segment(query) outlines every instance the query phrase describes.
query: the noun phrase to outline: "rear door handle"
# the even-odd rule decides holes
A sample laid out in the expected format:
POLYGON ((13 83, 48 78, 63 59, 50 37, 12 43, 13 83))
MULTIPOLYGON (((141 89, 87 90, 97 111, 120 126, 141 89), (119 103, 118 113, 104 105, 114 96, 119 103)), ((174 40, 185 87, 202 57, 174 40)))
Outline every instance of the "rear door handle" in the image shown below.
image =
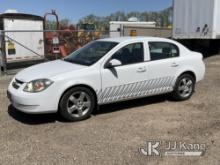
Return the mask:
POLYGON ((174 62, 174 63, 171 64, 171 67, 178 67, 180 65, 178 64, 174 62))
POLYGON ((137 69, 137 72, 141 73, 142 72, 146 72, 146 67, 141 67, 137 69))

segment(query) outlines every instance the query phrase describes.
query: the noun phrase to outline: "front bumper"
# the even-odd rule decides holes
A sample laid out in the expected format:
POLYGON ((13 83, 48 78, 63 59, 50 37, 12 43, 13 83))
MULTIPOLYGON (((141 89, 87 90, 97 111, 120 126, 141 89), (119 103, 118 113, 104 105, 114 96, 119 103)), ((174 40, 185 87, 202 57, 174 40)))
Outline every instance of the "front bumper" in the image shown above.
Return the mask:
MULTIPOLYGON (((26 85, 25 83, 18 88, 20 89, 15 89, 12 85, 12 83, 11 82, 8 88, 7 95, 7 96, 11 103, 16 109, 25 113, 33 114, 52 113, 57 112, 58 107, 57 104, 57 99, 53 93, 49 90, 37 93, 28 93, 23 91, 24 86, 26 85)), ((13 79, 12 82, 14 81, 13 79)))

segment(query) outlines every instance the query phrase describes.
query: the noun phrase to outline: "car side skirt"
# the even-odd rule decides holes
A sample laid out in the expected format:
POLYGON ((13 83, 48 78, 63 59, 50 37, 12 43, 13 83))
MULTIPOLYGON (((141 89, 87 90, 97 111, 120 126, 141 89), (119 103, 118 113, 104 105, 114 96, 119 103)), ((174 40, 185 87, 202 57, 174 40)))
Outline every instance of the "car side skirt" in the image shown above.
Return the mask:
POLYGON ((163 94, 172 92, 174 87, 175 82, 175 78, 173 77, 163 77, 165 78, 161 78, 149 80, 128 84, 123 85, 119 86, 108 87, 102 91, 96 92, 99 94, 97 95, 99 105, 122 101, 139 98, 150 96, 163 94))

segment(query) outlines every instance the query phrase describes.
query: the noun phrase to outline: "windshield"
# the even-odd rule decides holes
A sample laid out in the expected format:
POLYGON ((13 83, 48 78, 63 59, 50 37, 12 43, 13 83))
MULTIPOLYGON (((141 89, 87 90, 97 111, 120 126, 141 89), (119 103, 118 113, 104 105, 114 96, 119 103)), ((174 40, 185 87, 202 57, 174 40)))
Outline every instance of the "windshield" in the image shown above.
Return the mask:
POLYGON ((79 49, 71 54, 65 58, 64 57, 64 61, 68 61, 69 62, 78 64, 83 65, 89 66, 95 63, 100 59, 113 48, 119 43, 114 42, 98 41, 94 41, 79 49))

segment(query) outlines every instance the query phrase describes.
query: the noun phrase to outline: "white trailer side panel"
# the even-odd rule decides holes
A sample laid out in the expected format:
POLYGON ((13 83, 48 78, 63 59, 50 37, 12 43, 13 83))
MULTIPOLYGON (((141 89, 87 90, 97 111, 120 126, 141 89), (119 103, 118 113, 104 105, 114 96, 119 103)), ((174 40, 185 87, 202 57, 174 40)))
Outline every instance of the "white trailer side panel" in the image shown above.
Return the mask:
POLYGON ((215 2, 214 9, 214 25, 213 25, 214 27, 213 30, 214 28, 213 33, 213 38, 215 38, 220 39, 220 0, 216 0, 215 2))
POLYGON ((174 0, 174 9, 173 30, 173 37, 177 39, 213 39, 217 38, 215 34, 217 34, 217 31, 220 31, 220 25, 219 21, 220 15, 219 8, 220 10, 220 5, 219 0, 174 0))
POLYGON ((146 27, 156 27, 156 22, 137 22, 121 21, 110 21, 110 36, 111 38, 123 36, 124 34, 124 29, 127 27, 141 28, 141 27, 145 28, 144 27, 148 28, 146 27))
POLYGON ((120 37, 121 35, 121 25, 119 24, 114 24, 110 23, 110 37, 114 38, 115 37, 120 37))
MULTIPOLYGON (((14 40, 10 40, 9 38, 5 37, 5 41, 9 41, 11 41, 5 43, 6 54, 6 58, 8 63, 15 62, 23 61, 36 60, 43 59, 44 57, 44 41, 43 32, 6 32, 5 34, 14 40), (13 45, 15 49, 15 53, 9 53, 8 51, 13 45), (28 48, 29 49, 27 49, 20 45, 15 42, 16 41, 28 48), (10 46, 10 42, 14 43, 10 46), (33 53, 32 51, 36 52, 37 54, 33 53)), ((34 30, 43 30, 43 21, 35 20, 16 19, 4 18, 4 30, 24 30, 22 31, 29 30, 27 31, 34 30)))
MULTIPOLYGON (((3 55, 2 51, 3 47, 2 42, 3 39, 0 31, 0 70, 1 68, 2 66, 3 68, 3 55)), ((1 72, 2 71, 0 71, 0 72, 1 72)))

